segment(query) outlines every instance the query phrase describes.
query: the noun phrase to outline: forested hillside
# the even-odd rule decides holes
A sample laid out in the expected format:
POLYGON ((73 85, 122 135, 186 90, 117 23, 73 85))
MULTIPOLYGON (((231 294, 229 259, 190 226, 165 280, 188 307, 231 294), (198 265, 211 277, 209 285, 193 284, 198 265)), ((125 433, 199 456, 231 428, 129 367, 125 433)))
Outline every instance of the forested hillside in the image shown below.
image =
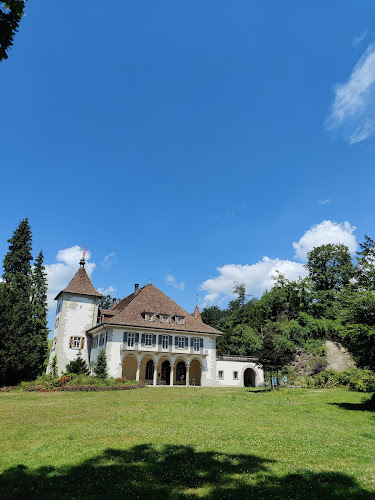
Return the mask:
POLYGON ((375 242, 366 236, 353 262, 347 247, 340 244, 328 244, 313 249, 308 255, 308 277, 297 281, 289 281, 280 273, 274 277, 275 285, 259 299, 246 295, 245 283, 235 283, 233 291, 234 299, 230 301, 227 309, 221 309, 217 306, 205 308, 202 312, 203 321, 225 333, 217 342, 218 355, 258 355, 267 364, 279 367, 291 363, 298 353, 299 358, 305 355, 309 362, 312 373, 316 373, 326 366, 324 341, 331 340, 338 341, 347 347, 359 367, 375 370, 375 242))

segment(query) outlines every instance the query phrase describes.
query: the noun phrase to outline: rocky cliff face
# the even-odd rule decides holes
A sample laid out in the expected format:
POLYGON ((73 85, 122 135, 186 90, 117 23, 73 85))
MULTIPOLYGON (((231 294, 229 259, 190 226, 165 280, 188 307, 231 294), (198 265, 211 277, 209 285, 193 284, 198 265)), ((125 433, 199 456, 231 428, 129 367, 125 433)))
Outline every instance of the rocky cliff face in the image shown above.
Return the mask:
POLYGON ((339 343, 330 341, 326 341, 327 355, 326 354, 328 364, 326 369, 331 369, 339 372, 355 366, 355 362, 347 350, 339 343))

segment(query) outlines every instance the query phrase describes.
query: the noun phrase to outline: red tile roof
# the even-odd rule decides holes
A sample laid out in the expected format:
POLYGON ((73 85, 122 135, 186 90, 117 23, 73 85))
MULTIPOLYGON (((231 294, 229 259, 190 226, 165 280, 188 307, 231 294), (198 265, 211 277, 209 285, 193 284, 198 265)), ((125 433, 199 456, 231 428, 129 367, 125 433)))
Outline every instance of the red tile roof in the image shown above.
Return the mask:
POLYGON ((111 311, 116 315, 105 320, 107 324, 123 326, 131 326, 147 328, 211 334, 221 334, 223 333, 203 323, 199 312, 199 319, 186 311, 155 286, 150 283, 138 291, 121 300, 111 311), (145 312, 149 312, 154 313, 154 321, 146 321, 145 316, 145 312), (160 315, 169 314, 169 323, 162 322, 160 315), (176 320, 177 315, 184 318, 184 324, 178 324, 176 320))
POLYGON ((95 290, 85 269, 82 267, 78 269, 78 270, 72 279, 67 287, 58 294, 55 298, 56 301, 60 295, 64 292, 81 295, 85 295, 99 297, 103 297, 99 292, 95 290))
POLYGON ((203 322, 200 311, 198 305, 196 305, 195 309, 193 314, 194 318, 202 322, 203 322))

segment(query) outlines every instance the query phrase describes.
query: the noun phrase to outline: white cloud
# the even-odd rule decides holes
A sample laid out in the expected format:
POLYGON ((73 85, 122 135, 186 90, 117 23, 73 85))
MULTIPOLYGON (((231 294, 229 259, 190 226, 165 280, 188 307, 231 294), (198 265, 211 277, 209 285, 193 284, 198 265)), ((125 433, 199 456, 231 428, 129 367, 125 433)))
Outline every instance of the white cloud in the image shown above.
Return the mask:
POLYGON ((367 34, 367 29, 360 34, 358 36, 354 37, 352 43, 354 47, 356 47, 366 38, 367 34))
POLYGON ((177 282, 174 276, 168 273, 165 280, 166 284, 170 285, 179 290, 183 291, 185 287, 185 282, 183 282, 177 283, 177 282))
POLYGON ((347 82, 343 83, 337 84, 334 90, 335 94, 331 114, 326 121, 326 125, 329 130, 336 130, 342 133, 348 143, 352 144, 360 142, 375 134, 375 44, 371 43, 354 68, 347 82))
POLYGON ((229 298, 235 282, 245 283, 247 293, 256 296, 261 296, 264 291, 271 289, 274 284, 273 278, 278 271, 284 275, 290 280, 295 280, 302 276, 306 276, 307 272, 303 265, 299 263, 287 260, 282 260, 277 258, 271 259, 267 257, 263 257, 263 259, 255 264, 251 265, 243 265, 229 264, 217 268, 219 276, 207 280, 199 287, 208 293, 204 296, 203 308, 210 303, 217 302, 221 297, 221 300, 229 298))
POLYGON ((111 252, 111 253, 105 256, 103 261, 100 263, 104 270, 109 270, 110 266, 118 261, 114 259, 114 257, 116 254, 116 252, 111 252))
POLYGON ((113 297, 115 293, 116 295, 117 289, 111 285, 109 285, 106 289, 100 288, 98 288, 98 292, 102 294, 103 295, 110 295, 113 297))
MULTIPOLYGON (((252 265, 229 264, 217 268, 219 275, 203 282, 199 289, 206 291, 206 293, 200 306, 205 307, 214 303, 219 304, 230 298, 235 283, 245 283, 247 293, 254 296, 260 297, 265 290, 270 290, 274 285, 274 278, 278 271, 291 281, 307 276, 307 271, 303 263, 289 260, 284 260, 277 258, 271 259, 266 256, 260 261, 252 265)), ((346 245, 352 254, 356 251, 357 247, 356 239, 353 233, 357 229, 348 222, 338 223, 329 220, 325 220, 318 224, 313 226, 302 236, 298 242, 294 242, 295 258, 305 261, 307 257, 307 253, 317 246, 330 243, 341 243, 346 245)))
MULTIPOLYGON (((79 263, 83 254, 83 250, 80 246, 76 245, 72 247, 60 250, 56 257, 57 263, 45 265, 48 283, 48 304, 51 311, 55 306, 54 298, 60 291, 67 287, 67 286, 79 268, 79 263)), ((86 250, 85 258, 86 262, 85 269, 90 277, 95 268, 96 264, 92 262, 88 262, 91 256, 90 250, 86 250)))
POLYGON ((318 203, 322 205, 325 205, 331 202, 333 200, 331 199, 328 199, 324 200, 320 200, 318 203))
POLYGON ((352 254, 356 251, 357 247, 356 237, 353 233, 356 228, 355 226, 351 226, 349 222, 339 223, 329 220, 325 220, 318 224, 313 226, 308 230, 305 233, 298 242, 293 242, 293 246, 295 251, 295 258, 305 261, 307 258, 307 253, 311 251, 314 247, 330 243, 335 244, 343 244, 347 246, 351 254, 352 254))

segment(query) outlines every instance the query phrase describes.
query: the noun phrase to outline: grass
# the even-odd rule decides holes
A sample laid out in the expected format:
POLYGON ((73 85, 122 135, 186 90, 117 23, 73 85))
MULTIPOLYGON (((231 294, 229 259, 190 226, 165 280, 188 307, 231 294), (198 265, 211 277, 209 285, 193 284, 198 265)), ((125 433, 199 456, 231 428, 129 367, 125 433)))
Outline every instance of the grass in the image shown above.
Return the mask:
POLYGON ((150 388, 140 390, 92 393, 22 393, 18 392, 0 393, 0 498, 75 498, 230 499, 269 498, 290 499, 375 498, 375 472, 374 461, 375 439, 374 413, 366 410, 361 401, 364 395, 343 390, 316 390, 286 389, 272 393, 246 389, 204 388, 150 388))

